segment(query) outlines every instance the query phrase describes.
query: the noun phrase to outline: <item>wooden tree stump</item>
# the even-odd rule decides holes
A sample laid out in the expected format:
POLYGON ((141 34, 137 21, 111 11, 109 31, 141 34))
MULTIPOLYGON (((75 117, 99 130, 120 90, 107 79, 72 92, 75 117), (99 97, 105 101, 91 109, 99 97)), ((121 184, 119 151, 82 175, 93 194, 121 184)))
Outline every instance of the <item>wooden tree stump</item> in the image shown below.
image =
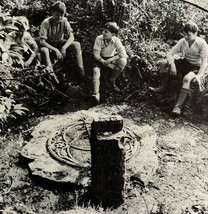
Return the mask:
POLYGON ((92 160, 91 177, 91 196, 93 204, 98 204, 104 207, 116 207, 123 203, 124 182, 125 166, 125 151, 123 146, 121 146, 120 140, 124 134, 122 130, 123 126, 123 121, 121 117, 113 117, 111 118, 106 118, 94 120, 92 124, 91 131, 91 156, 92 160))

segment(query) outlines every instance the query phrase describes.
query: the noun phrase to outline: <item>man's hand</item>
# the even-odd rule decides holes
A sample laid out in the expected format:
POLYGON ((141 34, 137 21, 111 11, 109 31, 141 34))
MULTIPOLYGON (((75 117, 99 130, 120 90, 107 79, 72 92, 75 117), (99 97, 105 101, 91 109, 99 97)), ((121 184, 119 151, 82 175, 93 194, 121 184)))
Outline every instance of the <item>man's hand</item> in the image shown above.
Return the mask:
POLYGON ((110 57, 109 59, 105 60, 106 65, 109 65, 112 61, 112 59, 110 57))
POLYGON ((56 56, 58 60, 63 60, 63 56, 59 50, 57 48, 55 51, 56 56))
POLYGON ((175 63, 172 63, 170 66, 170 75, 176 76, 177 75, 177 71, 176 68, 175 63))
POLYGON ((106 60, 102 59, 98 60, 104 65, 107 66, 108 64, 107 65, 106 60))
POLYGON ((62 47, 60 51, 60 53, 61 53, 63 58, 67 57, 66 56, 66 48, 64 47, 62 47))

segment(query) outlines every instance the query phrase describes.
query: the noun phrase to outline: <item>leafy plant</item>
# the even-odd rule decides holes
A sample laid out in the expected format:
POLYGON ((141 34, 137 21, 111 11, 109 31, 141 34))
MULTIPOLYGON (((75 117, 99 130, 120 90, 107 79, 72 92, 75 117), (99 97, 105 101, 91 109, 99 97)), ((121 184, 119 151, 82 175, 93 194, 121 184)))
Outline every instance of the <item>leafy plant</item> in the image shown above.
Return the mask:
POLYGON ((16 119, 18 115, 22 116, 22 115, 26 114, 27 110, 28 112, 29 110, 21 104, 15 104, 15 100, 11 97, 0 96, 0 120, 1 124, 7 123, 9 118, 14 118, 16 119))

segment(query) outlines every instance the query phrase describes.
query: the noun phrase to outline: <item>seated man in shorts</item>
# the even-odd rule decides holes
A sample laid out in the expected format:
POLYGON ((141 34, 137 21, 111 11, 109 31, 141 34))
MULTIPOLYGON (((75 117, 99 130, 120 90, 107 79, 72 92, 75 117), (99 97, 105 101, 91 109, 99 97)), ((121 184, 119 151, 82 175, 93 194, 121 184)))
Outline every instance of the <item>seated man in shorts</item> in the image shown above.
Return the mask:
POLYGON ((161 86, 157 88, 150 87, 149 90, 155 93, 160 93, 164 92, 167 88, 168 84, 169 75, 176 76, 178 73, 182 75, 183 79, 183 84, 179 95, 178 100, 172 112, 176 116, 181 115, 184 105, 186 99, 189 94, 190 86, 191 81, 195 78, 199 80, 202 75, 203 77, 207 64, 207 58, 208 54, 206 41, 204 39, 197 36, 198 31, 198 27, 196 23, 191 20, 187 22, 184 26, 183 30, 184 34, 184 38, 180 39, 174 47, 169 51, 167 55, 167 59, 160 62, 160 68, 161 86), (181 58, 176 60, 173 56, 180 53, 181 58))
POLYGON ((92 93, 93 102, 98 103, 99 103, 100 99, 100 95, 99 91, 100 87, 100 80, 101 72, 108 71, 109 75, 108 84, 112 90, 118 92, 121 90, 116 86, 115 81, 120 74, 124 69, 126 65, 127 61, 127 56, 125 48, 122 44, 119 38, 116 36, 119 30, 119 29, 118 25, 114 22, 107 22, 104 27, 103 34, 99 35, 96 39, 94 44, 93 51, 95 61, 95 65, 93 69, 93 95, 92 93))
POLYGON ((41 59, 51 71, 52 72, 54 71, 53 66, 51 60, 51 54, 55 55, 56 59, 60 61, 62 61, 68 55, 67 51, 72 49, 74 51, 78 68, 78 76, 81 80, 85 75, 85 73, 83 65, 83 61, 80 43, 79 42, 75 42, 74 39, 73 31, 68 21, 64 16, 66 11, 66 7, 64 3, 59 1, 58 1, 53 4, 52 9, 52 16, 49 17, 44 20, 43 21, 40 28, 40 47, 41 59))

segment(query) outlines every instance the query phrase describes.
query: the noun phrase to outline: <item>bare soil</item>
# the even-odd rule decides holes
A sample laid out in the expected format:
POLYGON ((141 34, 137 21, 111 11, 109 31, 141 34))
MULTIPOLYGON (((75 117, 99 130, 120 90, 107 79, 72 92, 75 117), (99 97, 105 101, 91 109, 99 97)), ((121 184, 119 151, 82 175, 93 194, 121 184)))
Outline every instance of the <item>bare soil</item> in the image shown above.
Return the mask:
POLYGON ((127 180, 125 196, 125 201, 119 208, 112 210, 104 210, 100 207, 96 208, 79 204, 81 197, 86 190, 72 185, 57 185, 31 175, 28 166, 28 162, 19 155, 22 148, 30 139, 30 134, 35 126, 41 121, 45 120, 49 114, 63 114, 66 112, 73 112, 77 110, 91 108, 87 103, 70 103, 63 105, 55 106, 53 111, 47 111, 43 114, 17 125, 6 131, 2 130, 0 138, 0 158, 1 162, 0 183, 0 213, 45 214, 65 214, 88 213, 149 214, 185 214, 199 213, 203 214, 208 213, 208 141, 208 127, 204 121, 195 118, 191 121, 183 118, 173 118, 168 114, 154 106, 141 102, 139 103, 129 104, 123 103, 117 104, 103 104, 92 108, 96 111, 101 112, 107 112, 119 114, 123 117, 133 120, 136 125, 149 125, 154 128, 158 136, 157 143, 157 154, 160 165, 149 186, 143 188, 139 185, 127 180))

